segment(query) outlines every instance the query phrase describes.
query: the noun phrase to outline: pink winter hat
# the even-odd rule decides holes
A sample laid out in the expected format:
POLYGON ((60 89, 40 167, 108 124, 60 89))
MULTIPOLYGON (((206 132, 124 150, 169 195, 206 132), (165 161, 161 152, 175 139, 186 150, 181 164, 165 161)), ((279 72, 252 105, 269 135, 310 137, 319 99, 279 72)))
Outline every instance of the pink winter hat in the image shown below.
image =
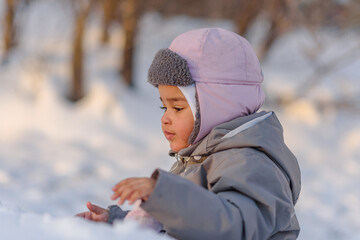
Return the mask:
POLYGON ((262 106, 265 97, 261 85, 263 77, 260 65, 256 55, 248 41, 244 38, 233 32, 218 28, 205 28, 192 30, 184 33, 175 38, 168 49, 160 50, 154 60, 152 65, 149 70, 149 82, 156 86, 160 84, 179 86, 186 86, 195 83, 199 115, 195 123, 195 135, 192 143, 195 143, 207 135, 215 126, 238 117, 255 113, 262 106), (168 71, 169 65, 174 65, 168 71))

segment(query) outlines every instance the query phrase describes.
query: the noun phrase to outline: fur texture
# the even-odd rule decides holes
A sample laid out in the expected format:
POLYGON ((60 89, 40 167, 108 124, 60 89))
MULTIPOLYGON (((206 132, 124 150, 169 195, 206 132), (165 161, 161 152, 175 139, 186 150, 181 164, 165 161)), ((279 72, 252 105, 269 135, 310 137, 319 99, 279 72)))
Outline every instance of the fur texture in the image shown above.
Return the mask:
POLYGON ((157 53, 149 69, 148 74, 148 82, 154 86, 158 88, 158 85, 185 86, 192 85, 194 81, 189 70, 188 64, 186 60, 174 52, 168 49, 160 49, 157 53))

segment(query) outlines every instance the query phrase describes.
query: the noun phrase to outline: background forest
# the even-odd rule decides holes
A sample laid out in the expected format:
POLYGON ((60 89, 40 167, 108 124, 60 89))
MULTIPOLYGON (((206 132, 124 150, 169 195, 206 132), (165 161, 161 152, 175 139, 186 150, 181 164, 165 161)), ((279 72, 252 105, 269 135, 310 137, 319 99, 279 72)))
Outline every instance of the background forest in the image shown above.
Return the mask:
POLYGON ((247 38, 254 47, 261 61, 265 77, 264 86, 267 97, 264 109, 275 111, 283 124, 285 140, 298 159, 302 173, 302 192, 296 208, 302 229, 298 239, 351 240, 360 239, 360 191, 357 185, 360 179, 360 2, 356 0, 255 0, 251 1, 237 0, 171 0, 0 0, 0 231, 4 239, 122 239, 161 239, 166 237, 140 228, 133 222, 118 223, 113 226, 91 223, 71 217, 76 213, 86 210, 85 203, 91 201, 102 206, 114 204, 110 199, 111 187, 121 179, 132 176, 147 176, 157 167, 168 169, 174 161, 167 156, 168 145, 161 132, 160 123, 161 112, 157 91, 146 82, 148 69, 155 54, 161 48, 167 47, 175 36, 190 29, 204 27, 222 27, 239 33, 247 38))

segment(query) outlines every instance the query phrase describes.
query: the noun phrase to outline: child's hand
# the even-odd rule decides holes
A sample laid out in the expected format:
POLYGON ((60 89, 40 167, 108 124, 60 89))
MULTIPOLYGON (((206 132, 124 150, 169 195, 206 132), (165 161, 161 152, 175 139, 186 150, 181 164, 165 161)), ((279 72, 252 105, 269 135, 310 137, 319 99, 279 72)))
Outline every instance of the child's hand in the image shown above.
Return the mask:
POLYGON ((102 208, 96 205, 94 205, 89 202, 87 202, 87 207, 90 211, 77 214, 76 216, 84 218, 88 220, 99 222, 108 222, 109 210, 102 208))
POLYGON ((112 200, 119 198, 118 204, 119 202, 120 206, 122 204, 127 200, 128 200, 129 204, 133 204, 136 200, 141 199, 145 201, 148 199, 154 188, 156 183, 156 180, 152 178, 129 178, 122 181, 115 185, 112 189, 114 193, 111 197, 112 200))

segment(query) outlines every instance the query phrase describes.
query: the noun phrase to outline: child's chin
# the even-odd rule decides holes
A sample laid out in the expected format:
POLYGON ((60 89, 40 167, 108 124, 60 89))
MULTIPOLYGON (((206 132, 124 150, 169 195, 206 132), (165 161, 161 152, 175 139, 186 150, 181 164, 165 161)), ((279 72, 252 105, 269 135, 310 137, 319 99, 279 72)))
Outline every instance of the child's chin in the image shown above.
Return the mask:
POLYGON ((172 151, 177 152, 178 152, 183 149, 189 146, 187 145, 181 145, 173 143, 170 143, 170 147, 172 151))
POLYGON ((175 152, 179 152, 177 151, 181 150, 181 148, 175 144, 171 143, 170 144, 170 149, 175 152))
POLYGON ((181 149, 175 148, 170 146, 171 150, 175 152, 177 152, 181 149))

